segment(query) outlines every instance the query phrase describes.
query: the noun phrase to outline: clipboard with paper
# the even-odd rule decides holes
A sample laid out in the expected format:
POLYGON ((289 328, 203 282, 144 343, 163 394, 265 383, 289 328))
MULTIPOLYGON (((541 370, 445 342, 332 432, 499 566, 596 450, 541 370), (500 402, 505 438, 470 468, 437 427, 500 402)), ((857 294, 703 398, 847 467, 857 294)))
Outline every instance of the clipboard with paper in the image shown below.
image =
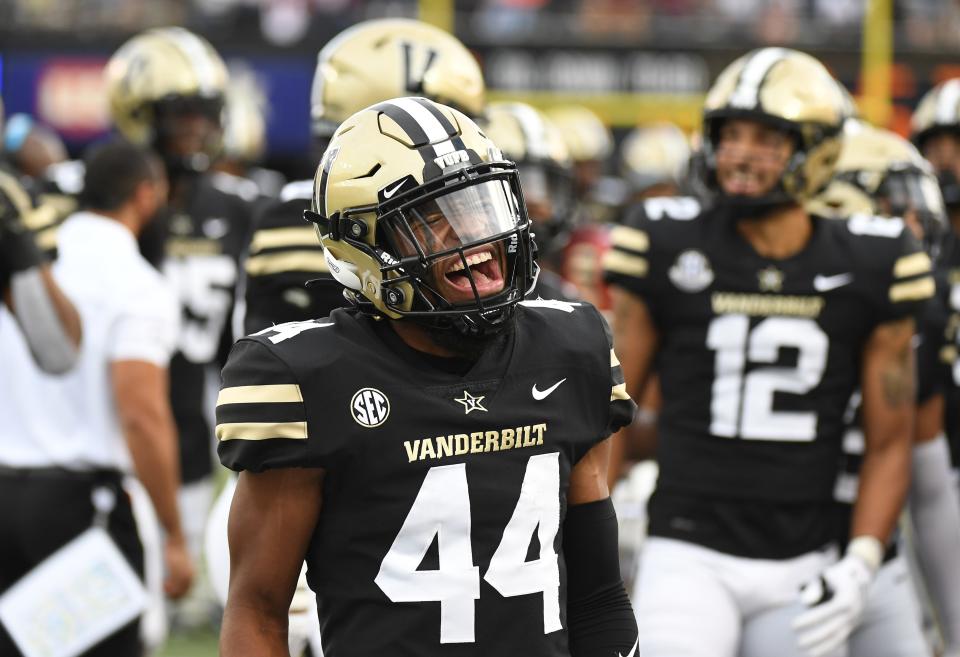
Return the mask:
POLYGON ((24 576, 0 597, 0 620, 25 657, 76 657, 139 616, 145 607, 147 596, 142 582, 99 522, 64 546, 24 576))

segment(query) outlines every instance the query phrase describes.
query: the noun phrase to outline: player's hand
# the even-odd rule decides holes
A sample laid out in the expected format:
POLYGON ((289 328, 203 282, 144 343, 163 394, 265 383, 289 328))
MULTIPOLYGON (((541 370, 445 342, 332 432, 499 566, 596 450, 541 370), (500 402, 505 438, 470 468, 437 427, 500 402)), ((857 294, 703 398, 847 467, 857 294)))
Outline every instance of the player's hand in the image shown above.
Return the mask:
POLYGON ((177 599, 186 595, 190 589, 194 575, 194 567, 183 537, 168 537, 165 547, 165 557, 166 575, 164 583, 164 590, 167 596, 173 599, 177 599))
POLYGON ((843 646, 859 621, 866 603, 867 594, 874 572, 865 560, 855 554, 848 553, 844 558, 829 567, 819 576, 801 589, 800 601, 809 608, 794 620, 793 627, 797 633, 799 647, 811 657, 820 657, 827 655, 843 646))

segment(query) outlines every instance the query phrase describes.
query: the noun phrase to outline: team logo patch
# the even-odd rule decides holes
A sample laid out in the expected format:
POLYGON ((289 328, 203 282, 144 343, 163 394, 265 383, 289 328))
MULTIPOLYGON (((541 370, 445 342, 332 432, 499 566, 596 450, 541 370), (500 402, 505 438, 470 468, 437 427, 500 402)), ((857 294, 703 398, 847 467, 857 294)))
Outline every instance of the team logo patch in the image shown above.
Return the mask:
POLYGON ((458 402, 464 406, 465 414, 469 414, 473 410, 487 412, 487 410, 482 403, 485 397, 486 396, 473 396, 468 391, 464 390, 462 398, 454 398, 454 401, 458 402))
POLYGON ((758 286, 760 291, 771 292, 781 292, 783 285, 784 275, 782 271, 773 266, 770 266, 758 272, 758 286))
POLYGON ((676 287, 687 292, 700 292, 709 286, 714 281, 714 274, 707 258, 702 252, 695 250, 686 250, 679 254, 676 261, 669 271, 669 277, 676 287))
POLYGON ((357 391, 351 400, 350 406, 352 415, 355 421, 362 426, 372 428, 379 426, 385 422, 389 415, 390 405, 388 398, 380 391, 374 388, 364 388, 357 391))
POLYGON ((225 236, 229 231, 229 222, 224 218, 214 217, 205 220, 202 225, 202 230, 205 236, 210 239, 219 239, 225 236))

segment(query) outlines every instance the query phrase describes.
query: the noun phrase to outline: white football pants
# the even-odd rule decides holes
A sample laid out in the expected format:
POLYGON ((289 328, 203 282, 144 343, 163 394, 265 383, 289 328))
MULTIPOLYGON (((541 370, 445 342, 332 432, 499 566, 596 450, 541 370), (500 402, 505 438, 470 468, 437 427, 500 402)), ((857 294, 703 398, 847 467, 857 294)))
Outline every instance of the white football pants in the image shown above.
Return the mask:
POLYGON ((639 576, 633 601, 638 619, 639 635, 639 654, 645 657, 803 657, 790 623, 804 609, 799 600, 799 589, 837 559, 836 550, 817 551, 786 560, 766 560, 737 557, 683 541, 651 536, 643 546, 639 576))

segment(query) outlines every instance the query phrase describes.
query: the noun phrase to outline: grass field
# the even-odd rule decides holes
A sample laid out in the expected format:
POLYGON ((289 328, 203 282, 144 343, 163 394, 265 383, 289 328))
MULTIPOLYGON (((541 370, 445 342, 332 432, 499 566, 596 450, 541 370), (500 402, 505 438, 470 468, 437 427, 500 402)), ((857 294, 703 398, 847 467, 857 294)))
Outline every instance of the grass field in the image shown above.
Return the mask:
POLYGON ((217 647, 218 636, 213 629, 203 629, 179 633, 171 636, 164 648, 158 653, 157 657, 218 657, 217 647))

